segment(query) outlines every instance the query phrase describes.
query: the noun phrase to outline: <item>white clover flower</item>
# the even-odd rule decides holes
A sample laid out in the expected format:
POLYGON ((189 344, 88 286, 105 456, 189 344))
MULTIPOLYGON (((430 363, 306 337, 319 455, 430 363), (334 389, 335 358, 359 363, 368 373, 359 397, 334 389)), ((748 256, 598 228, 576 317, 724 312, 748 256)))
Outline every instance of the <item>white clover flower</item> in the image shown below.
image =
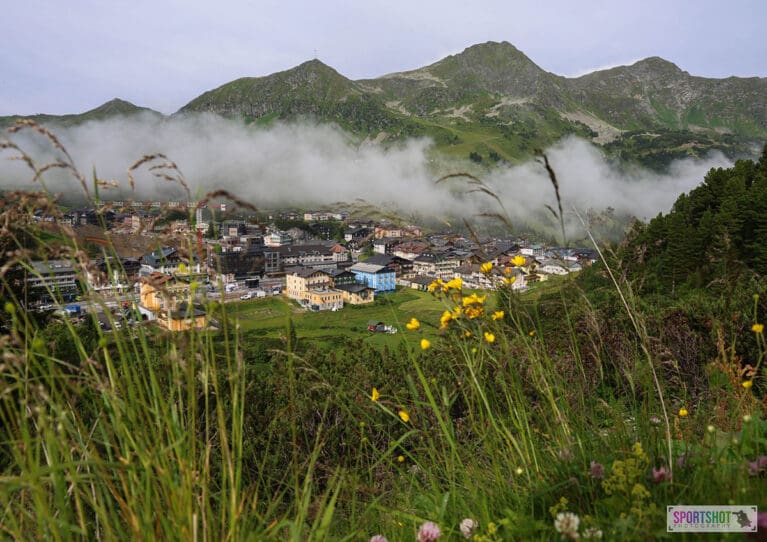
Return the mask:
POLYGON ((579 517, 575 514, 570 512, 562 512, 557 514, 554 524, 555 529, 565 538, 578 539, 578 529, 580 521, 579 517))
POLYGON ((478 522, 470 518, 466 518, 461 521, 460 526, 460 530, 462 534, 465 539, 470 539, 474 532, 478 526, 478 522))
POLYGON ((589 527, 584 531, 583 536, 584 539, 602 539, 603 535, 601 530, 594 527, 589 527))

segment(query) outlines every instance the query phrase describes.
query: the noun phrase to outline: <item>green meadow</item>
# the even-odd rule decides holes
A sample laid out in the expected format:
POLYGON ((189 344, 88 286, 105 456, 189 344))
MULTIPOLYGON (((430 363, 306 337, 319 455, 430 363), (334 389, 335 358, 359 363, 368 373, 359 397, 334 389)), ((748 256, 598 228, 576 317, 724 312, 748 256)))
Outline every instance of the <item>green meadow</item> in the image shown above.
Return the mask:
MULTIPOLYGON (((287 317, 292 318, 298 340, 305 339, 315 342, 333 342, 339 339, 348 340, 359 340, 373 346, 396 346, 404 342, 414 345, 418 342, 412 334, 405 333, 405 324, 412 318, 428 321, 446 309, 444 303, 428 293, 407 288, 398 288, 396 292, 377 296, 375 302, 369 305, 347 306, 337 311, 314 312, 302 308, 295 302, 283 296, 237 302, 227 305, 227 314, 238 321, 242 331, 254 331, 257 335, 272 338, 284 337, 287 317), (368 331, 368 322, 381 322, 398 330, 396 334, 368 331)), ((435 328, 426 334, 430 337, 439 334, 435 328)))

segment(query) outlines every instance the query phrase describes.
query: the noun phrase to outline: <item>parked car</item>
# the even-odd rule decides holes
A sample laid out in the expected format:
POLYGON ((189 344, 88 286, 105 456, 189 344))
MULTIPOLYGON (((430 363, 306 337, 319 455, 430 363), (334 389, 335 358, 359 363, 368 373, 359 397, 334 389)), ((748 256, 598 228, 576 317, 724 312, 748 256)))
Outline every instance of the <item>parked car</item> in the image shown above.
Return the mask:
POLYGON ((240 299, 243 300, 248 300, 253 298, 255 296, 250 292, 248 292, 240 296, 240 299))

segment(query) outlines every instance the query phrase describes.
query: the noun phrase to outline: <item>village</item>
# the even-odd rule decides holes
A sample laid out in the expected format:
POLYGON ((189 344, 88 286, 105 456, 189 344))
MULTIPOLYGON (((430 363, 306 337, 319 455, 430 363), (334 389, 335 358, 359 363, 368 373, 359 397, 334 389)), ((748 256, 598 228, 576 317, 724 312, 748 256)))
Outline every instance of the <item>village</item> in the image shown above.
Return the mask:
POLYGON ((345 306, 369 304, 401 287, 426 291, 433 282, 460 279, 466 289, 493 290, 503 285, 520 292, 552 276, 574 273, 597 260, 594 249, 553 247, 521 237, 481 239, 449 231, 424 232, 420 226, 355 216, 343 211, 275 211, 259 221, 247 216, 227 216, 225 203, 190 209, 180 202, 111 202, 101 209, 77 209, 55 217, 36 216, 40 222, 60 222, 73 229, 92 233, 83 239, 94 258, 85 277, 80 276, 72 262, 64 260, 33 262, 24 274, 24 296, 29 310, 54 310, 74 316, 86 311, 88 295, 99 294, 112 314, 99 314, 104 330, 124 322, 150 321, 172 332, 216 326, 204 308, 206 300, 238 302, 278 295, 287 297, 307 311, 341 311, 345 306), (135 243, 130 251, 112 241, 122 236, 133 240, 144 239, 151 249, 138 254, 135 243))

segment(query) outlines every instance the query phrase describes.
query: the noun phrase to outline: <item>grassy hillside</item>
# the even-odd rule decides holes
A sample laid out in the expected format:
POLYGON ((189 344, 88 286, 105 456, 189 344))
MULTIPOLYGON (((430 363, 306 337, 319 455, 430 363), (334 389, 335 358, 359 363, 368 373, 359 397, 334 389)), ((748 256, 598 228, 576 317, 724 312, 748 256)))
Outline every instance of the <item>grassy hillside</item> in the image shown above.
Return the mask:
POLYGON ((767 134, 767 80, 758 78, 707 79, 691 76, 663 58, 650 58, 629 66, 614 68, 571 79, 545 72, 511 44, 490 42, 476 45, 423 68, 354 82, 316 60, 267 77, 239 79, 202 95, 183 107, 181 111, 212 111, 227 116, 242 116, 249 120, 305 117, 337 123, 363 137, 396 140, 415 135, 433 136, 440 150, 466 159, 471 153, 482 156, 491 164, 499 159, 514 161, 529 157, 537 147, 544 147, 569 134, 576 134, 613 149, 621 158, 660 168, 678 156, 696 156, 714 149, 736 157, 751 156, 754 142, 763 142, 767 134), (650 158, 632 145, 632 133, 671 134, 674 139, 685 139, 688 146, 660 146, 650 158))
POLYGON ((162 118, 165 116, 160 113, 150 109, 136 106, 126 101, 115 98, 107 102, 96 108, 80 114, 62 115, 51 115, 43 114, 28 116, 10 116, 0 117, 0 128, 2 128, 13 125, 18 118, 26 118, 45 125, 70 126, 81 124, 93 120, 102 120, 117 117, 125 117, 136 116, 141 114, 157 118, 162 118))
MULTIPOLYGON (((652 540, 667 537, 666 506, 687 504, 747 506, 767 502, 767 434, 764 325, 767 315, 761 236, 763 163, 742 162, 731 170, 714 170, 697 192, 680 199, 672 212, 603 263, 527 297, 503 288, 495 295, 466 291, 458 281, 435 286, 433 296, 403 290, 370 307, 321 314, 299 313, 281 299, 201 306, 218 324, 217 329, 169 333, 150 324, 100 327, 95 312, 113 313, 97 291, 88 296, 91 312, 84 320, 25 310, 21 283, 32 259, 68 258, 80 274, 93 267, 75 236, 51 237, 34 218, 36 209, 56 214, 45 194, 3 196, 0 337, 0 527, 3 537, 15 540, 376 540, 466 540, 652 540), (400 324, 397 335, 374 337, 359 328, 369 318, 400 324), (700 273, 695 249, 708 231, 715 233, 700 273), (676 257, 688 265, 677 274, 668 272, 676 257), (644 288, 670 281, 686 288, 644 288)), ((740 541, 741 533, 715 536, 740 541)))

